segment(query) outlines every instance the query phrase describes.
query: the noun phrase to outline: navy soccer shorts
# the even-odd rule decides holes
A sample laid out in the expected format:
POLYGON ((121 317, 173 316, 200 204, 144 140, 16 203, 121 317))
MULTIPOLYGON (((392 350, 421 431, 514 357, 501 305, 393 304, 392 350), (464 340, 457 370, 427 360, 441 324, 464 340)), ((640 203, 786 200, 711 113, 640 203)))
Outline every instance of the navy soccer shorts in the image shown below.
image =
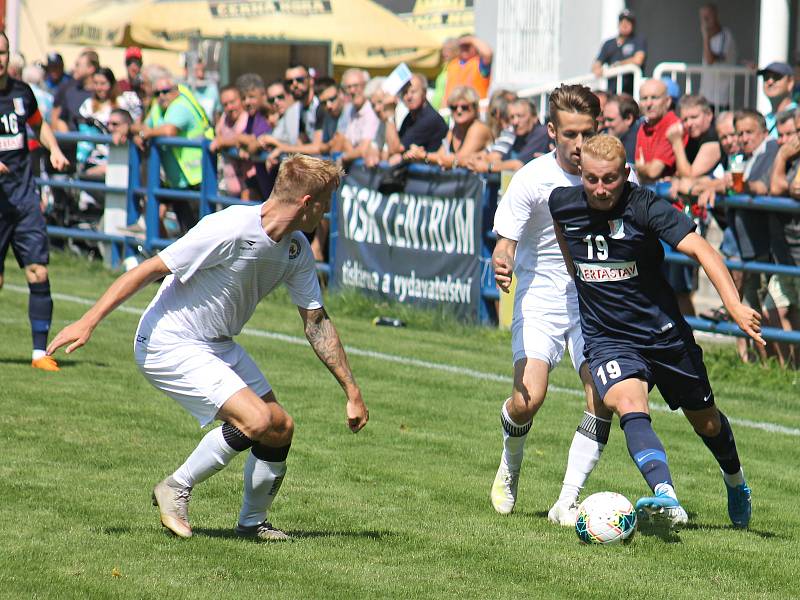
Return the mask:
POLYGON ((714 397, 703 360, 703 350, 691 339, 683 339, 668 347, 655 349, 635 349, 618 341, 605 343, 594 351, 587 351, 588 363, 593 380, 602 400, 612 386, 626 379, 635 378, 647 381, 650 390, 656 386, 671 409, 701 410, 714 405, 714 397))
POLYGON ((49 246, 45 219, 37 202, 24 207, 0 214, 0 273, 3 273, 6 254, 10 245, 21 269, 30 264, 39 264, 46 265, 49 261, 49 246))

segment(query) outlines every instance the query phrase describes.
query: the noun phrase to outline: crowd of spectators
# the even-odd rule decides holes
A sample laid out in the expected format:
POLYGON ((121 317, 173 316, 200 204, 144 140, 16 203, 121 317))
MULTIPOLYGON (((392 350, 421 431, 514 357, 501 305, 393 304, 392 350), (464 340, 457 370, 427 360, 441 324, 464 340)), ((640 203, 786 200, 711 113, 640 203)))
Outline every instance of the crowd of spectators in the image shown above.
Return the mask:
MULTIPOLYGON (((13 61, 10 67, 32 85, 42 110, 56 131, 109 131, 117 143, 130 139, 143 148, 152 137, 209 138, 211 151, 218 154, 220 194, 258 202, 269 196, 281 157, 289 153, 328 154, 347 168, 360 159, 368 167, 420 163, 443 169, 467 169, 479 173, 512 172, 553 149, 546 118, 533 100, 501 88, 490 93, 492 50, 484 41, 469 35, 446 41, 442 49, 442 68, 430 90, 427 77, 415 72, 396 95, 387 91, 385 77, 373 77, 365 69, 347 69, 338 80, 300 64, 289 64, 282 77, 266 83, 257 73, 246 73, 219 89, 215 81, 206 80, 205 65, 197 60, 180 79, 159 65, 143 64, 141 51, 133 46, 124 52, 125 78, 118 80, 90 48, 80 53, 69 75, 59 54, 49 54, 40 68, 13 61)), ((789 64, 775 62, 758 71, 772 110, 765 116, 751 109, 728 112, 729 80, 703 78, 699 94, 682 96, 673 80, 644 80, 634 101, 633 79, 621 79, 621 89, 597 90, 602 109, 597 128, 622 140, 629 162, 643 185, 669 180, 676 208, 690 212, 703 232, 714 218, 723 232, 721 251, 728 258, 800 265, 800 217, 714 206, 717 195, 732 193, 786 196, 800 200, 800 113, 793 98, 794 72, 789 64)), ((736 282, 747 301, 764 312, 770 325, 799 330, 797 278, 736 273, 736 282)), ((628 9, 620 14, 618 35, 606 41, 591 68, 601 78, 605 66, 630 63, 644 66, 647 49, 646 41, 636 30, 636 17, 628 9)), ((181 189, 199 189, 202 153, 198 148, 159 147, 165 186, 181 189)), ((704 5, 699 12, 704 64, 736 62, 736 46, 730 31, 721 25, 715 5, 704 5)), ((108 145, 81 143, 75 147, 79 176, 103 177, 108 145)), ((691 296, 697 285, 697 273, 692 267, 670 266, 667 273, 686 314, 695 314, 691 296)), ((197 221, 196 210, 191 202, 161 206, 161 218, 174 211, 180 233, 197 221)), ((311 242, 317 259, 324 259, 327 233, 324 225, 311 242)), ((770 349, 783 363, 796 360, 784 346, 770 349)), ((723 309, 711 313, 712 318, 726 318, 723 309)), ((742 358, 748 358, 746 347, 740 347, 742 358)))

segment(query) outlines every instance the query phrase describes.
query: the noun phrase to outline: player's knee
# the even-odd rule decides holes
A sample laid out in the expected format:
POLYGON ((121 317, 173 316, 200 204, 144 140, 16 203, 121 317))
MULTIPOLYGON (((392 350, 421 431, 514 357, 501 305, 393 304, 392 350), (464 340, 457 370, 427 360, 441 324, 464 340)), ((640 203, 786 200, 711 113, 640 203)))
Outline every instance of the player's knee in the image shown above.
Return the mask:
POLYGON ((721 422, 719 412, 715 411, 711 414, 693 415, 689 419, 696 433, 701 436, 706 437, 716 437, 721 432, 721 422))
POLYGON ((510 413, 518 419, 527 421, 533 417, 542 405, 544 400, 544 395, 528 388, 523 385, 514 390, 511 401, 510 413))
POLYGON ((25 271, 26 279, 29 284, 42 284, 48 281, 48 271, 46 265, 35 264, 25 266, 25 271))

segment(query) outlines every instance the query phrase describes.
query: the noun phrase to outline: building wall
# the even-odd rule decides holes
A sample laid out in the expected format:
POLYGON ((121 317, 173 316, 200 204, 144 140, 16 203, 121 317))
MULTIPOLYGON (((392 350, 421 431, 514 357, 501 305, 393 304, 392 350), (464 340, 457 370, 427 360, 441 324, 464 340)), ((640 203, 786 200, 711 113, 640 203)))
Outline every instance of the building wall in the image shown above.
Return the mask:
MULTIPOLYGON (((648 75, 658 63, 668 61, 699 63, 702 58, 702 41, 699 22, 699 9, 707 0, 685 0, 666 2, 659 0, 628 0, 627 4, 637 16, 637 31, 646 37, 648 45, 646 71, 648 75)), ((739 63, 756 62, 758 35, 760 2, 751 0, 728 0, 716 3, 720 8, 720 22, 730 29, 737 44, 739 63)))

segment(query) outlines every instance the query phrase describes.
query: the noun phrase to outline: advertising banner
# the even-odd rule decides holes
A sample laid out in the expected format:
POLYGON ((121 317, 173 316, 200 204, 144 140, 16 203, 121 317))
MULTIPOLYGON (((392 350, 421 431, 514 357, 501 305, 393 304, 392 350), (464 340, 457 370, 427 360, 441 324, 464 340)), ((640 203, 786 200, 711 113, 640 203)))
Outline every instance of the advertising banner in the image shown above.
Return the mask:
POLYGON ((381 193, 379 189, 387 171, 354 166, 341 185, 337 207, 337 224, 333 284, 340 289, 357 289, 383 298, 430 307, 445 307, 461 318, 476 320, 480 301, 481 204, 484 184, 476 174, 411 167, 401 191, 381 193))

